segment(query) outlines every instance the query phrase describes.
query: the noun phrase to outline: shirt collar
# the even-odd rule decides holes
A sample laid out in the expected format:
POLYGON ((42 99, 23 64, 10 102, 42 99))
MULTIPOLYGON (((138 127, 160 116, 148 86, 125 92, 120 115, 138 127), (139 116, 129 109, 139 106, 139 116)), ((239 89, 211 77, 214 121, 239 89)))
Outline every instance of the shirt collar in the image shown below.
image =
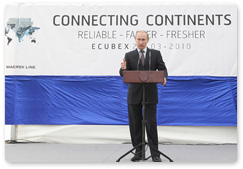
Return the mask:
MULTIPOLYGON (((145 54, 147 52, 147 48, 146 46, 143 50, 145 54)), ((138 52, 138 54, 141 50, 137 48, 138 52)))

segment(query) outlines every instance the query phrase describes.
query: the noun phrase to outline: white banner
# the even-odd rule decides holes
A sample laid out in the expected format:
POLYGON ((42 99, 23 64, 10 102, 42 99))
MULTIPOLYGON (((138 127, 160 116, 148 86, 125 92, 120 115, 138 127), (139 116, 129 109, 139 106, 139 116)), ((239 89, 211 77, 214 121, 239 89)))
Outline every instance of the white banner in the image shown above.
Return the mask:
POLYGON ((137 30, 144 30, 148 31, 150 38, 148 45, 149 48, 160 50, 168 70, 169 76, 237 76, 237 7, 234 5, 211 5, 207 4, 195 5, 164 5, 160 4, 142 5, 118 5, 86 4, 12 4, 5 7, 5 75, 113 75, 117 76, 120 64, 126 52, 136 49, 134 37, 137 30))

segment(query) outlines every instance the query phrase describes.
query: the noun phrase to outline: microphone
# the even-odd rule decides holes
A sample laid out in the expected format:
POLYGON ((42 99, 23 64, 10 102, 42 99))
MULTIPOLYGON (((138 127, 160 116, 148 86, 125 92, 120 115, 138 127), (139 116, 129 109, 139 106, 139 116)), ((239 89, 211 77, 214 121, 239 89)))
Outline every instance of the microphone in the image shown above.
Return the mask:
POLYGON ((149 71, 151 71, 151 51, 149 51, 149 71))
POLYGON ((137 64, 137 72, 139 69, 139 65, 141 58, 140 54, 139 57, 137 64))

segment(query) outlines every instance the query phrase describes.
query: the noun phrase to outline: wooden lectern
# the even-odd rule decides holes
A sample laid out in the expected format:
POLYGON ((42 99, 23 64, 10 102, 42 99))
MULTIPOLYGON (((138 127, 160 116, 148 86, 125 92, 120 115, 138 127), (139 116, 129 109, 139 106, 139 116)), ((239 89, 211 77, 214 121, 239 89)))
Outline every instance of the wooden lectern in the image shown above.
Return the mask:
POLYGON ((163 83, 164 81, 164 71, 124 71, 123 74, 123 82, 126 83, 163 83))
POLYGON ((132 149, 119 158, 116 162, 118 162, 124 157, 130 153, 131 153, 135 154, 133 152, 137 147, 142 146, 142 156, 141 160, 145 161, 146 160, 150 158, 151 156, 147 158, 145 158, 145 146, 147 145, 162 155, 166 158, 171 162, 173 162, 174 161, 161 152, 157 150, 146 142, 145 139, 145 128, 146 124, 145 115, 145 109, 147 102, 145 102, 145 84, 150 83, 163 83, 164 81, 164 71, 124 71, 123 74, 123 82, 126 83, 138 83, 143 84, 143 98, 142 103, 143 107, 143 111, 142 130, 142 143, 132 149))

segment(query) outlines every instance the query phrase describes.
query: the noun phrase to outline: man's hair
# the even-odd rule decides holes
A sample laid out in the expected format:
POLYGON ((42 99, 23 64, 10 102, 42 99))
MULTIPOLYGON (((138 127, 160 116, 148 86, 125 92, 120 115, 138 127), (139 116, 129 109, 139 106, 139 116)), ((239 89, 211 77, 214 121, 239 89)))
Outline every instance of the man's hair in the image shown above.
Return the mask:
POLYGON ((148 41, 149 40, 149 36, 147 32, 148 31, 140 30, 136 32, 135 39, 136 39, 138 33, 142 33, 140 32, 146 33, 147 37, 148 41))

